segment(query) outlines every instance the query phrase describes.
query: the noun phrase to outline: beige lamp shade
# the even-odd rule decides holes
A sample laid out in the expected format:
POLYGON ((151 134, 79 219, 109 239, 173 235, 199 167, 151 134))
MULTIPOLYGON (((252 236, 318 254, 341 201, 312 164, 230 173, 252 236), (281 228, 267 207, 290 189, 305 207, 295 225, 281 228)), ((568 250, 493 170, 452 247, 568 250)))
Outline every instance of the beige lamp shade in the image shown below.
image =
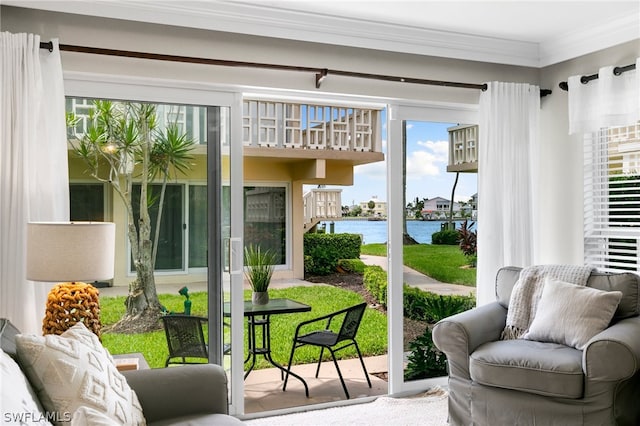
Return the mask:
POLYGON ((32 281, 59 282, 96 281, 114 278, 115 238, 115 224, 107 222, 29 222, 27 228, 26 278, 32 281))

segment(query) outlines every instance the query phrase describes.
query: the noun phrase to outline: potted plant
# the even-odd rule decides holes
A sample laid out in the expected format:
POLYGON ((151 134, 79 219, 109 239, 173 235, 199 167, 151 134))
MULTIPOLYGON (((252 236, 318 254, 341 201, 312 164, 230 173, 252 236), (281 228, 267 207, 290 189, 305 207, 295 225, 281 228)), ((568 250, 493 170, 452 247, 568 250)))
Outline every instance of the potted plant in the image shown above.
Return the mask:
POLYGON ((268 289, 275 266, 276 254, 270 250, 263 250, 258 246, 250 245, 245 248, 244 256, 246 268, 245 275, 252 289, 252 303, 258 305, 263 305, 269 303, 268 289))

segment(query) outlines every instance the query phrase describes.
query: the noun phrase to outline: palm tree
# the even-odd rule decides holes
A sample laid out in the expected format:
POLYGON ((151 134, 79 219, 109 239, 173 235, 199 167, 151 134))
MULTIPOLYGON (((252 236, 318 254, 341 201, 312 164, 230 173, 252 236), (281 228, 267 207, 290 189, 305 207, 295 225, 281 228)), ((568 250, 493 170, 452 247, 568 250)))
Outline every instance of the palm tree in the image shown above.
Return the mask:
MULTIPOLYGON (((145 332, 156 328, 163 309, 157 295, 154 274, 166 185, 172 173, 184 173, 189 169, 191 157, 190 153, 194 146, 194 141, 180 132, 176 124, 170 124, 161 130, 157 123, 156 105, 150 104, 94 100, 94 108, 90 111, 88 128, 79 140, 73 136, 70 141, 76 154, 84 161, 90 175, 101 182, 109 183, 122 201, 127 212, 128 226, 127 233, 131 248, 131 254, 137 277, 129 286, 129 292, 126 302, 126 311, 122 318, 112 327, 112 331, 125 332, 145 332), (155 202, 158 209, 153 240, 151 238, 152 229, 150 209, 155 202), (151 184, 160 184, 160 194, 157 200, 148 195, 151 184), (134 192, 139 190, 139 202, 134 202, 134 192)), ((73 115, 68 115, 68 127, 73 129, 78 121, 73 115)))

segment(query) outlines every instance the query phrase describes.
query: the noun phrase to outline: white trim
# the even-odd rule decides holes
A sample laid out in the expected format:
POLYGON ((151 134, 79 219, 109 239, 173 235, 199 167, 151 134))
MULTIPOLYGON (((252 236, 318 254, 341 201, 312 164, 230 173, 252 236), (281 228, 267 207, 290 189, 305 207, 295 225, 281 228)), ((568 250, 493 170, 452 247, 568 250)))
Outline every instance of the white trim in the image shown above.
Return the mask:
POLYGON ((234 90, 229 86, 179 80, 127 76, 108 74, 93 73, 70 71, 64 71, 65 96, 76 97, 88 97, 95 98, 136 100, 163 103, 168 103, 210 106, 215 103, 215 106, 228 107, 232 106, 234 90))
POLYGON ((402 188, 402 168, 404 152, 401 145, 396 148, 397 141, 401 139, 403 118, 397 105, 389 105, 387 117, 387 194, 388 206, 387 237, 388 235, 387 254, 388 269, 387 282, 388 326, 387 330, 388 340, 388 370, 389 374, 388 389, 388 394, 398 394, 404 391, 404 362, 403 333, 398 331, 403 330, 403 242, 402 223, 404 219, 403 191, 391 190, 395 188, 402 188))

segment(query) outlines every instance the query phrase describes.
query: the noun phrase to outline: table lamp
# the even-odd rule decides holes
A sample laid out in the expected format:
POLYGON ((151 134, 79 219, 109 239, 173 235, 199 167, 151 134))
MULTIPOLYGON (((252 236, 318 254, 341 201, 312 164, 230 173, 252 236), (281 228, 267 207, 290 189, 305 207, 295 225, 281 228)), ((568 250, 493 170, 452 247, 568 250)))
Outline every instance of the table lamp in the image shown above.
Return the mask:
POLYGON ((115 224, 106 222, 29 222, 27 226, 26 278, 31 281, 60 282, 51 289, 47 298, 45 316, 43 320, 43 334, 60 334, 78 322, 82 322, 99 337, 101 331, 99 299, 99 292, 97 288, 84 282, 111 279, 114 275, 115 241, 115 224))

